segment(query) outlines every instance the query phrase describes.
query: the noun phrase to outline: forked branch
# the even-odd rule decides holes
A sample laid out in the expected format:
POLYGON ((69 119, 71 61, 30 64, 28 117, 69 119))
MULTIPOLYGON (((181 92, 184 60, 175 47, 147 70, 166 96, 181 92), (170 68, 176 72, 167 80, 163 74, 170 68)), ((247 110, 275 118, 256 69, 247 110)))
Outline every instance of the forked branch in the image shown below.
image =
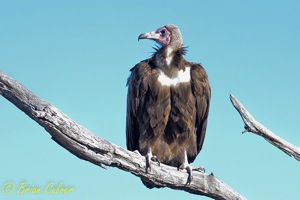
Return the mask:
POLYGON ((128 151, 97 136, 82 126, 75 122, 55 107, 35 95, 26 88, 11 78, 0 71, 0 94, 43 127, 49 132, 53 140, 73 154, 81 159, 88 161, 101 167, 108 166, 115 167, 131 173, 159 187, 167 187, 179 190, 183 190, 194 194, 203 195, 216 199, 241 200, 246 198, 241 195, 225 184, 213 175, 209 175, 198 172, 194 172, 194 179, 190 185, 185 185, 187 178, 187 173, 184 171, 179 171, 174 167, 167 166, 162 164, 158 166, 153 163, 151 172, 145 173, 145 158, 134 152, 128 151))
POLYGON ((241 116, 244 122, 245 126, 245 131, 242 132, 251 132, 261 136, 262 137, 270 143, 272 144, 281 150, 285 153, 290 156, 293 156, 296 160, 300 161, 300 148, 284 140, 276 135, 271 131, 265 127, 260 123, 254 119, 251 115, 237 99, 232 95, 230 95, 230 99, 233 105, 234 106, 241 116))

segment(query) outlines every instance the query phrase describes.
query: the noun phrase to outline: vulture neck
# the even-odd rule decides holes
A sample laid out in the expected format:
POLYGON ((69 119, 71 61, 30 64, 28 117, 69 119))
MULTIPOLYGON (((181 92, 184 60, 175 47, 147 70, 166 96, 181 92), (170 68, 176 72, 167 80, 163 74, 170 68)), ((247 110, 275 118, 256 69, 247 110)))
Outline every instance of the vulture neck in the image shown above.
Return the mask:
POLYGON ((185 68, 185 64, 183 56, 185 53, 185 49, 186 48, 182 47, 175 49, 171 48, 173 47, 163 47, 158 50, 157 51, 154 55, 154 58, 156 66, 160 69, 170 78, 171 78, 180 70, 184 70, 185 68))

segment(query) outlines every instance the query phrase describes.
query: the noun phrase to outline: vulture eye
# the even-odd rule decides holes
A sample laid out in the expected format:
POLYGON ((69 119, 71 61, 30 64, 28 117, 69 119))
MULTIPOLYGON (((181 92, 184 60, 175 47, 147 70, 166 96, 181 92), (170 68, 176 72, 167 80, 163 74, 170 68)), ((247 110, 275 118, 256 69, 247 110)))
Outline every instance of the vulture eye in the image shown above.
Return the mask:
POLYGON ((162 30, 159 32, 163 35, 167 34, 166 33, 166 30, 162 30))

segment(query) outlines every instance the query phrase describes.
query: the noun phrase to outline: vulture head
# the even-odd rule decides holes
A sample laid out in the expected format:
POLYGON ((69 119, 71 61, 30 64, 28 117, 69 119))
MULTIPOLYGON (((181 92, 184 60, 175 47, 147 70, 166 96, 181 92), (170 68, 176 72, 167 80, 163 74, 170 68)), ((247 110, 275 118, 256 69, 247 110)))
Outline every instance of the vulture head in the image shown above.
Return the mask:
POLYGON ((177 49, 182 48, 183 44, 181 33, 178 27, 174 25, 170 24, 168 24, 156 30, 151 32, 145 33, 139 35, 138 40, 143 39, 149 39, 153 40, 159 44, 163 47, 169 47, 173 49, 173 50, 177 49))

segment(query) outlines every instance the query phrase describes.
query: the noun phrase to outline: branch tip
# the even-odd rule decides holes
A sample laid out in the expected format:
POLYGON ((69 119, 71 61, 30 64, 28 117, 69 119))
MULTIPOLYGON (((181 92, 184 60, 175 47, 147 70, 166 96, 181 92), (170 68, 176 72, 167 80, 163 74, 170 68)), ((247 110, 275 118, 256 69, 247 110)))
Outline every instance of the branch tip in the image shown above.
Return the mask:
POLYGON ((296 160, 300 161, 300 149, 296 146, 286 141, 279 137, 260 123, 256 120, 253 117, 243 106, 233 95, 230 95, 230 99, 233 105, 239 113, 241 117, 244 122, 244 126, 245 130, 241 133, 250 132, 251 132, 258 135, 262 137, 270 143, 278 148, 288 155, 293 156, 296 160))

